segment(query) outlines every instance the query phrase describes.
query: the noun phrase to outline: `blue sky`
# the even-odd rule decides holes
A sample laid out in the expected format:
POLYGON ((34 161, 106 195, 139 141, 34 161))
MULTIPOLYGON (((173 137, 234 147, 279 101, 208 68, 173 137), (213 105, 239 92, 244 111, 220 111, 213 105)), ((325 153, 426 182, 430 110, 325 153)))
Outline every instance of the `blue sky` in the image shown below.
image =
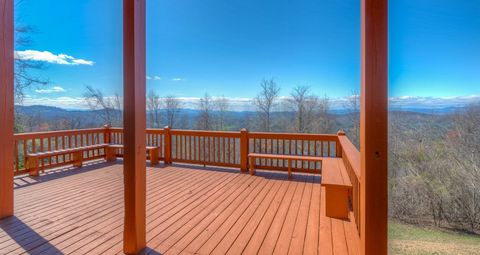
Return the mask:
MULTIPOLYGON (((274 78, 281 87, 281 95, 286 97, 294 86, 310 86, 314 93, 337 99, 350 95, 352 90, 358 90, 360 77, 360 0, 333 1, 329 0, 261 0, 147 0, 147 86, 161 95, 172 95, 188 99, 200 97, 207 92, 213 96, 224 96, 241 100, 254 97, 263 78, 274 78)), ((122 0, 89 0, 75 1, 53 0, 24 0, 16 6, 16 24, 32 26, 36 31, 30 35, 32 44, 16 46, 17 57, 46 63, 45 68, 34 74, 50 79, 51 83, 44 87, 36 87, 27 91, 26 104, 45 103, 67 108, 82 108, 82 98, 86 84, 101 89, 107 95, 122 92, 122 0)), ((389 27, 390 68, 389 88, 391 97, 409 102, 434 102, 423 98, 463 99, 470 100, 480 93, 480 2, 476 0, 455 1, 451 0, 390 0, 389 27)))

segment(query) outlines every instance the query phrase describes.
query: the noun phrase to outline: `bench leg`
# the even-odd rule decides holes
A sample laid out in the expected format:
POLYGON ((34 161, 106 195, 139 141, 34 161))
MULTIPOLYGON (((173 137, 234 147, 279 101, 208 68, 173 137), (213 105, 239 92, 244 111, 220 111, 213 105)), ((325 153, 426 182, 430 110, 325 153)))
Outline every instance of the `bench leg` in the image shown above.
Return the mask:
POLYGON ((111 162, 116 161, 116 149, 112 147, 106 147, 105 150, 105 154, 106 154, 105 158, 107 162, 111 162))
POLYGON ((255 175, 256 172, 255 167, 255 158, 251 157, 249 159, 249 169, 250 175, 255 175))
POLYGON ((76 167, 82 167, 83 165, 83 151, 77 151, 79 152, 74 152, 73 155, 73 166, 76 167))
POLYGON ((348 195, 349 193, 348 189, 342 187, 332 186, 328 186, 325 188, 326 196, 326 216, 329 217, 343 219, 348 219, 349 207, 348 195))
POLYGON ((289 159, 288 162, 288 179, 292 179, 292 160, 289 159))
POLYGON ((26 160, 26 166, 28 167, 29 173, 30 176, 35 177, 39 176, 39 161, 38 157, 28 157, 26 160))
POLYGON ((158 165, 159 163, 158 150, 159 152, 158 148, 153 148, 155 149, 149 149, 149 154, 151 165, 158 165))

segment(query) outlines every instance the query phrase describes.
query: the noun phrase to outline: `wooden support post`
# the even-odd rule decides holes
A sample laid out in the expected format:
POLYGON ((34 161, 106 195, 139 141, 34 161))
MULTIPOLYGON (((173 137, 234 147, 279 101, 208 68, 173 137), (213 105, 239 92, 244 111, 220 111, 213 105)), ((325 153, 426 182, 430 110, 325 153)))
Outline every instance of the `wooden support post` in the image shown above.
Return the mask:
POLYGON ((116 154, 118 149, 112 146, 106 146, 105 148, 106 154, 105 158, 107 162, 111 162, 116 161, 117 157, 116 154))
POLYGON ((14 167, 14 76, 14 0, 0 0, 0 91, 0 140, 2 144, 0 147, 0 219, 14 215, 14 196, 13 189, 14 167))
POLYGON ((73 166, 76 167, 82 167, 83 165, 83 156, 84 152, 81 150, 74 152, 73 155, 73 166))
POLYGON ((148 151, 151 165, 156 166, 154 165, 158 165, 159 161, 158 157, 159 149, 158 147, 153 147, 155 148, 149 148, 149 150, 148 151))
POLYGON ((388 164, 387 160, 388 150, 388 0, 362 0, 361 5, 361 44, 361 72, 362 76, 361 83, 361 123, 360 127, 361 173, 360 207, 361 211, 360 225, 361 253, 365 255, 374 254, 383 255, 387 253, 388 197, 387 178, 388 164))
POLYGON ((248 171, 249 167, 248 166, 249 143, 248 134, 248 130, 244 128, 240 130, 240 159, 241 171, 244 172, 248 171))
POLYGON ((171 136, 170 129, 167 125, 165 128, 164 126, 164 163, 167 164, 171 164, 172 162, 172 141, 171 136))
POLYGON ((27 157, 26 160, 26 166, 28 167, 29 171, 29 176, 34 177, 38 177, 39 175, 39 161, 40 161, 38 157, 27 157))
POLYGON ((250 161, 249 164, 249 171, 250 175, 255 175, 256 171, 255 166, 255 157, 248 157, 249 161, 250 161))
POLYGON ((105 144, 109 144, 110 142, 110 128, 111 126, 109 124, 105 124, 104 127, 105 131, 104 129, 104 142, 105 144))
MULTIPOLYGON (((343 150, 341 145, 339 139, 337 139, 336 144, 336 157, 337 157, 341 158, 342 156, 342 152, 343 150)), ((337 136, 344 136, 346 135, 344 131, 342 130, 341 130, 337 132, 337 136)))
POLYGON ((124 241, 123 245, 124 253, 129 254, 136 254, 146 247, 146 162, 145 158, 146 152, 146 140, 145 138, 146 126, 146 31, 145 0, 123 0, 123 36, 124 90, 124 192, 125 206, 124 229, 124 241))

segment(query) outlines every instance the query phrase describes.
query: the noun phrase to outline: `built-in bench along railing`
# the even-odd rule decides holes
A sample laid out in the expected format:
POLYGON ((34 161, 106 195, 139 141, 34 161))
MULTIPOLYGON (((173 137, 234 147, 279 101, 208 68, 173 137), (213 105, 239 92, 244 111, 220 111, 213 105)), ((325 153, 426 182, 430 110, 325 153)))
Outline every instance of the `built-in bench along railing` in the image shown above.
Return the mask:
MULTIPOLYGON (((15 146, 14 147, 14 154, 15 158, 14 163, 14 167, 15 175, 19 175, 29 173, 25 166, 27 154, 43 152, 55 150, 61 150, 98 144, 105 143, 105 139, 107 130, 104 128, 95 128, 93 129, 85 129, 61 131, 38 132, 32 133, 20 133, 14 135, 15 146)), ((70 153, 65 155, 58 155, 42 159, 39 163, 41 170, 57 167, 70 164, 73 162, 73 157, 70 153)), ((83 158, 86 160, 98 159, 104 157, 105 153, 103 149, 96 149, 94 150, 89 150, 84 152, 83 158)))
POLYGON ((344 164, 352 184, 351 205, 355 222, 357 227, 358 232, 359 234, 361 230, 360 217, 360 201, 361 191, 360 180, 361 176, 360 163, 360 153, 353 143, 347 137, 344 132, 340 131, 338 134, 339 143, 341 148, 341 153, 344 164))
MULTIPOLYGON (((346 168, 353 187, 351 197, 351 206, 353 215, 359 234, 361 229, 360 222, 360 153, 342 131, 334 135, 282 133, 250 132, 244 129, 238 132, 186 130, 166 129, 146 129, 146 145, 158 147, 159 159, 167 163, 175 162, 202 165, 233 167, 238 167, 244 171, 248 171, 248 153, 255 153, 323 157, 341 157, 346 168)), ((123 128, 105 126, 104 128, 83 129, 77 130, 24 133, 15 134, 15 145, 14 149, 15 157, 15 175, 20 175, 28 173, 24 163, 26 154, 81 147, 98 144, 124 144, 123 128)), ((49 157, 42 159, 39 166, 41 170, 67 165, 73 163, 73 156, 70 154, 49 157)), ((287 171, 288 167, 286 160, 276 159, 257 159, 255 165, 257 169, 276 170, 287 171)), ((291 168, 295 172, 321 173, 321 162, 308 162, 296 161, 291 168)), ((91 160, 105 157, 105 149, 83 151, 83 160, 91 160)), ((121 157, 123 153, 122 149, 118 149, 117 156, 121 157)))

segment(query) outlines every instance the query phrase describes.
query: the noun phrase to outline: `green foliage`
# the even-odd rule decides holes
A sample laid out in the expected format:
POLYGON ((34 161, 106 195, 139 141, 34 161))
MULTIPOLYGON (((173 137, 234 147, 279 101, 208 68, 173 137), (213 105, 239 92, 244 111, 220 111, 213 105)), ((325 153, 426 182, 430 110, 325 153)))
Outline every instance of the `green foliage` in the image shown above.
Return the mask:
POLYGON ((403 255, 411 254, 415 255, 438 254, 480 254, 480 236, 456 232, 435 229, 423 228, 391 221, 389 224, 389 253, 403 255))

